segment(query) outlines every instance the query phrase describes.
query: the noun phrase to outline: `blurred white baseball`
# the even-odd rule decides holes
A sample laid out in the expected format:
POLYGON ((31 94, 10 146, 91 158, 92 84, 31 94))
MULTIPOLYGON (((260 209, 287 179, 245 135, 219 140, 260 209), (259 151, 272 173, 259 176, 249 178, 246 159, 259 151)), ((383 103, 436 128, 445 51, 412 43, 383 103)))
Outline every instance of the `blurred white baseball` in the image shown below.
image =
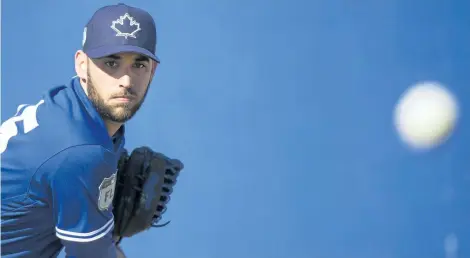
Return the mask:
POLYGON ((427 149, 435 147, 448 139, 455 127, 458 117, 458 104, 456 99, 449 90, 442 85, 436 82, 423 82, 414 85, 405 91, 400 98, 395 107, 394 118, 395 127, 402 141, 410 147, 417 149, 427 149))

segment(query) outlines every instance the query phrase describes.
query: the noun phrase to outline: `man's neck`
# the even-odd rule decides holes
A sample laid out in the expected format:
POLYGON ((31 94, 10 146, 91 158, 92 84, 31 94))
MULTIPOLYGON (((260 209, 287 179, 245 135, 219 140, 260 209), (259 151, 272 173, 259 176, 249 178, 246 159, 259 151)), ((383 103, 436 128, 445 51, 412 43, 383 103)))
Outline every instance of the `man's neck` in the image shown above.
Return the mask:
POLYGON ((110 122, 112 121, 105 120, 105 125, 107 129, 108 133, 110 137, 113 137, 120 128, 122 125, 122 123, 110 122))

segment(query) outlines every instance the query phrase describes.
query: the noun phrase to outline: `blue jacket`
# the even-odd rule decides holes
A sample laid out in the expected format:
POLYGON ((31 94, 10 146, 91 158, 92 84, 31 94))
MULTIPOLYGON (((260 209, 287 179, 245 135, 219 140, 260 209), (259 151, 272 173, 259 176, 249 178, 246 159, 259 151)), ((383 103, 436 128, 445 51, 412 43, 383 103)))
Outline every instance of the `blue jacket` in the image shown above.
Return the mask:
POLYGON ((112 238, 113 222, 112 203, 116 180, 117 162, 124 145, 124 126, 119 130, 114 137, 110 137, 103 121, 87 97, 77 78, 73 78, 70 84, 53 88, 46 92, 37 103, 30 105, 20 105, 16 114, 4 122, 0 129, 1 179, 1 256, 6 258, 21 257, 56 257, 65 246, 66 257, 116 257, 116 248, 112 238))

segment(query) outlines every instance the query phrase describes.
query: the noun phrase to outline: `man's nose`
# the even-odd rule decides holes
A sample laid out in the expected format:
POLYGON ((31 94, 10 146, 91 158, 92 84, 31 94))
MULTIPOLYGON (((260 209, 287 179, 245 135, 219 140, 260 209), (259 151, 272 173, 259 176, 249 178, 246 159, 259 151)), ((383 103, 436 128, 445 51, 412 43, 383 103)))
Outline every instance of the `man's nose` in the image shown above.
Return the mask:
POLYGON ((130 88, 132 84, 131 79, 132 78, 128 75, 127 74, 123 75, 120 79, 120 87, 129 88, 130 88))

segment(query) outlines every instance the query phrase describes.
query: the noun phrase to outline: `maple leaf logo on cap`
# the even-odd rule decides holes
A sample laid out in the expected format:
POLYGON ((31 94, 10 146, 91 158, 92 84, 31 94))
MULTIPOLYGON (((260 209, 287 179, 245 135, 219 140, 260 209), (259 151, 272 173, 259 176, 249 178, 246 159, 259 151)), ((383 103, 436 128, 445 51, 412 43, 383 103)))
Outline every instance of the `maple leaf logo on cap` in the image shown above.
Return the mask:
POLYGON ((141 24, 136 21, 127 13, 126 13, 118 19, 113 21, 111 27, 117 34, 115 35, 117 36, 121 36, 126 38, 127 39, 129 37, 136 38, 136 33, 141 30, 140 25, 141 24))

